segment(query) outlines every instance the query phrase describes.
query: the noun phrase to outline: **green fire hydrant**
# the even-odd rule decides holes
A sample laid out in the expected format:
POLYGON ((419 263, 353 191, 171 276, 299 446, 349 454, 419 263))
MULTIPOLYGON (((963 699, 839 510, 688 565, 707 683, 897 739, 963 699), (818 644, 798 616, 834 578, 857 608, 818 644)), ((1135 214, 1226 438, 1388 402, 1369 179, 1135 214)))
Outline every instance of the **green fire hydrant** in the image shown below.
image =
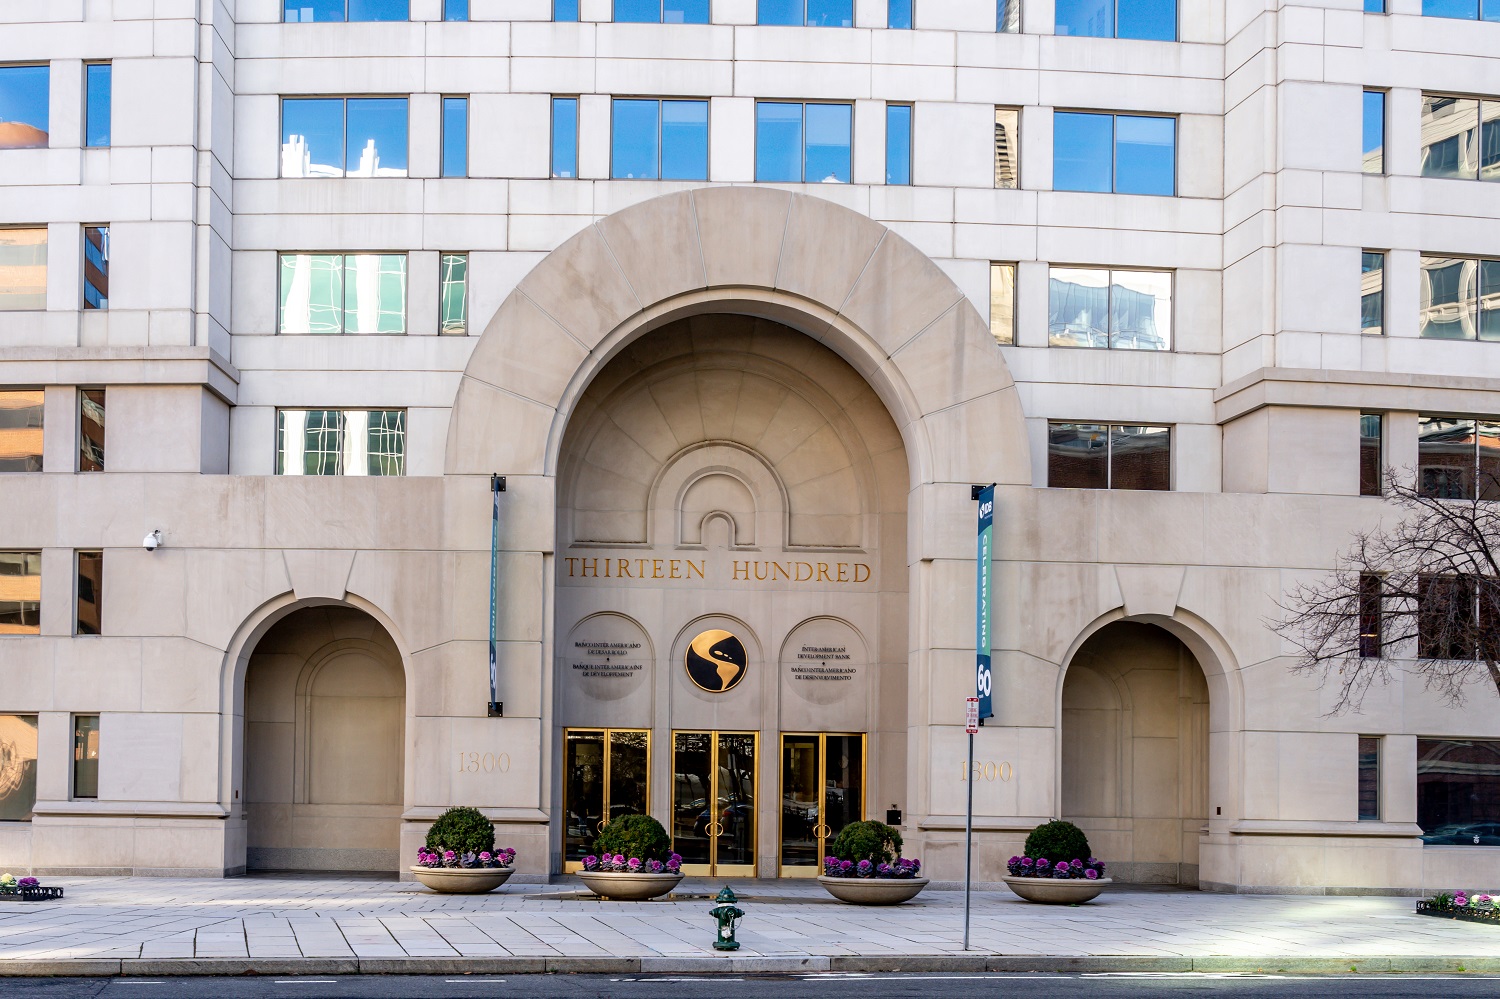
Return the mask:
POLYGON ((740 945, 735 936, 738 921, 746 914, 734 905, 739 899, 729 887, 725 887, 718 894, 715 900, 718 904, 709 911, 717 920, 718 928, 714 943, 715 949, 726 950, 737 950, 740 945))

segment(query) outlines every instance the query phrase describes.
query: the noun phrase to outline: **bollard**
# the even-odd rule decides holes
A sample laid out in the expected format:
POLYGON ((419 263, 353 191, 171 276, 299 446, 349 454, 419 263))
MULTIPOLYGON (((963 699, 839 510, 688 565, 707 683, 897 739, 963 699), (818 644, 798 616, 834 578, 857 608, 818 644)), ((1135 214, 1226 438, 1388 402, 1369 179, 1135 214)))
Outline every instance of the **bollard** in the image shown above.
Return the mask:
POLYGON ((721 950, 737 950, 740 945, 735 937, 738 921, 746 914, 734 905, 739 899, 727 885, 716 897, 717 904, 709 913, 716 918, 718 926, 713 948, 721 950))

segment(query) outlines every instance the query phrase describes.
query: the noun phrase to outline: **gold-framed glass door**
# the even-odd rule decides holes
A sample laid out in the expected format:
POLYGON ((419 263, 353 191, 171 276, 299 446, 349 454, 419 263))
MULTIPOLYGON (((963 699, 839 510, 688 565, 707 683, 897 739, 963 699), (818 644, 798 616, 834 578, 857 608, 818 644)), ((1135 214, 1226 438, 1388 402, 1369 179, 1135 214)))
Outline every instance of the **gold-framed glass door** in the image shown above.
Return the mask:
POLYGON ((598 833, 610 819, 626 814, 649 814, 650 732, 646 730, 607 729, 566 729, 564 733, 563 809, 565 820, 563 848, 564 870, 580 871, 582 858, 592 853, 598 833))
POLYGON ((681 856, 685 873, 703 876, 755 877, 758 783, 758 733, 751 732, 677 731, 673 733, 673 850, 681 856))
POLYGON ((779 872, 782 877, 814 877, 822 872, 822 864, 828 845, 847 824, 864 818, 866 777, 866 735, 862 733, 783 733, 781 737, 781 791, 782 797, 779 872))

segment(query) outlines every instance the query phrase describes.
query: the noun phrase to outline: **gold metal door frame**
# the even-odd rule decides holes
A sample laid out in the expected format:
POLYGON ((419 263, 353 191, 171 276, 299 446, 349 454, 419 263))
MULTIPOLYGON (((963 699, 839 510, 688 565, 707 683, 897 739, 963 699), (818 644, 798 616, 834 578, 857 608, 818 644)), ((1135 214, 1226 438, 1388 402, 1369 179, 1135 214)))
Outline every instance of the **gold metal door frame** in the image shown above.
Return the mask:
MULTIPOLYGON (((867 772, 869 741, 868 732, 787 732, 780 732, 780 743, 777 761, 779 782, 785 776, 780 771, 783 762, 787 738, 817 738, 818 806, 818 822, 814 828, 818 843, 817 860, 813 865, 800 865, 788 866, 783 863, 782 852, 785 844, 784 831, 784 813, 778 809, 778 876, 785 878, 813 878, 822 874, 822 857, 826 855, 829 830, 825 822, 827 789, 826 773, 827 751, 826 745, 828 737, 859 738, 861 746, 859 816, 862 820, 865 816, 868 791, 868 776, 867 772)), ((783 786, 780 793, 786 794, 783 786)))
MULTIPOLYGON (((754 764, 750 818, 753 839, 752 862, 746 865, 717 864, 718 839, 719 833, 710 832, 708 837, 710 862, 706 864, 682 864, 683 873, 695 876, 755 878, 757 867, 753 858, 759 849, 759 827, 758 818, 761 796, 761 757, 758 731, 727 730, 675 729, 671 732, 673 772, 675 776, 677 735, 707 735, 710 741, 710 783, 708 798, 711 807, 709 829, 722 826, 714 815, 718 808, 719 736, 748 736, 752 739, 754 764)), ((675 851, 675 800, 674 796, 673 838, 675 851)))
MULTIPOLYGON (((605 728, 585 726, 563 728, 562 736, 562 764, 566 769, 568 740, 569 735, 575 733, 598 733, 603 736, 602 819, 595 831, 596 835, 607 824, 610 813, 611 738, 614 733, 644 735, 646 747, 646 792, 645 813, 649 812, 650 806, 652 747, 651 729, 623 728, 605 728)), ((568 810, 568 774, 564 772, 562 780, 563 798, 562 802, 563 842, 563 869, 565 873, 575 873, 583 870, 581 861, 566 859, 568 810)))

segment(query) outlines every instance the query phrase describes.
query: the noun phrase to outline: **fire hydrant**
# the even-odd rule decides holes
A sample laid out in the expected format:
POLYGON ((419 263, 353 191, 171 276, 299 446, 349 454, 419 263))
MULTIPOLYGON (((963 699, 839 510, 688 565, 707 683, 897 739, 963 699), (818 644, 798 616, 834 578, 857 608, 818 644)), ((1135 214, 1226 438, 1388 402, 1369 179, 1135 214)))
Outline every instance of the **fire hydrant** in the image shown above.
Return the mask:
POLYGON ((746 914, 734 905, 738 901, 737 897, 729 887, 725 887, 718 894, 715 900, 718 904, 709 911, 716 918, 718 926, 713 948, 723 950, 737 950, 740 945, 735 936, 738 921, 746 914))

